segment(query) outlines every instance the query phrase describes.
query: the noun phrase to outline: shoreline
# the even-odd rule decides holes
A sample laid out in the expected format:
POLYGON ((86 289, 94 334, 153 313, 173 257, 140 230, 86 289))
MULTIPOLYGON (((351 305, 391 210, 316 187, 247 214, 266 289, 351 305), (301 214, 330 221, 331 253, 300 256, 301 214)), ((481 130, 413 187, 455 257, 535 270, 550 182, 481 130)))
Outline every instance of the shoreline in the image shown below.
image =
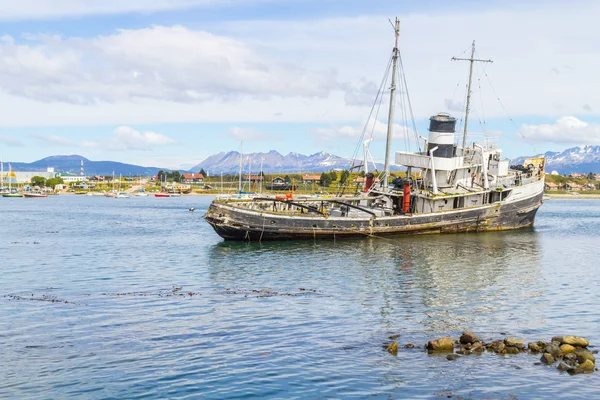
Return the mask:
POLYGON ((549 194, 545 193, 544 196, 545 198, 554 199, 600 199, 600 194, 583 194, 579 193, 578 195, 568 194, 549 194))

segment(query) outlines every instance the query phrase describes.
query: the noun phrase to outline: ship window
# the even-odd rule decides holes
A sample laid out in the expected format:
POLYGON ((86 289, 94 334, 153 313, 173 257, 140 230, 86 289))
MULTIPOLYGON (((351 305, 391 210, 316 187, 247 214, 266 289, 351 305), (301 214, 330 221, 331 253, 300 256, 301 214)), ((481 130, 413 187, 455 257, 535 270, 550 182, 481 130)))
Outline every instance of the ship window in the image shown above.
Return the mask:
POLYGON ((271 224, 275 224, 276 222, 272 220, 273 221, 270 221, 271 224))
POLYGON ((313 224, 312 227, 315 228, 318 226, 315 224, 313 224))

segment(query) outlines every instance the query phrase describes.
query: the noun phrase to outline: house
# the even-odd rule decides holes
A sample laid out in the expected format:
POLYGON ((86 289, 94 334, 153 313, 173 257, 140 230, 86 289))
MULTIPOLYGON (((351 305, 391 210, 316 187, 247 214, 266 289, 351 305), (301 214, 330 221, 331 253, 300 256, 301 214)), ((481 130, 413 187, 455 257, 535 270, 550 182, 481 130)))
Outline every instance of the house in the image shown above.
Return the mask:
POLYGON ((546 182, 545 185, 545 190, 558 190, 558 185, 556 183, 552 182, 546 182))
POLYGON ((263 176, 261 175, 256 175, 252 174, 250 175, 245 175, 243 179, 244 182, 248 182, 255 183, 259 182, 263 180, 263 176))
POLYGON ((284 179, 280 177, 276 177, 271 181, 272 185, 285 185, 286 183, 284 179))
POLYGON ((204 181, 204 176, 201 174, 189 173, 185 173, 183 174, 182 175, 182 182, 187 183, 203 183, 204 181))
POLYGON ((595 190, 596 188, 594 184, 590 183, 586 183, 583 187, 583 190, 595 190))
POLYGON ((316 174, 312 175, 310 174, 306 174, 302 176, 303 183, 318 183, 320 180, 320 175, 316 174))
MULTIPOLYGON (((355 184, 364 184, 365 182, 365 177, 358 177, 353 180, 354 185, 355 184)), ((374 182, 379 182, 379 178, 377 177, 375 177, 374 180, 374 182)))
POLYGON ((574 182, 567 182, 565 185, 565 190, 572 190, 570 191, 576 190, 580 190, 584 187, 574 182))

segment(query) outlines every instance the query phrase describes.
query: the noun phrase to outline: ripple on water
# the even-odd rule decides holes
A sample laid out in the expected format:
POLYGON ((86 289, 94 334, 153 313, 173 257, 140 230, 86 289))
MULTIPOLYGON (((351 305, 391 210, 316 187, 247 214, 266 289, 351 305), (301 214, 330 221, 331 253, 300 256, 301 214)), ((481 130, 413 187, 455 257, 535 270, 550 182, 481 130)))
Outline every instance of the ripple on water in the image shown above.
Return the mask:
POLYGON ((430 338, 472 330, 488 341, 507 334, 535 341, 566 333, 581 334, 598 344, 600 271, 594 266, 599 254, 597 223, 600 219, 600 200, 551 200, 540 209, 535 231, 351 240, 331 242, 223 243, 201 218, 211 199, 201 198, 116 200, 67 196, 50 198, 44 203, 21 201, 2 203, 4 228, 0 233, 3 278, 0 282, 0 356, 7 367, 0 372, 0 398, 289 398, 354 397, 395 398, 554 398, 558 392, 593 398, 600 388, 596 374, 572 377, 536 363, 538 358, 524 354, 502 357, 490 354, 465 357, 452 362, 419 349, 430 338), (381 346, 395 333, 401 346, 398 357, 390 356, 381 346), (416 349, 403 349, 408 342, 416 345, 416 349))

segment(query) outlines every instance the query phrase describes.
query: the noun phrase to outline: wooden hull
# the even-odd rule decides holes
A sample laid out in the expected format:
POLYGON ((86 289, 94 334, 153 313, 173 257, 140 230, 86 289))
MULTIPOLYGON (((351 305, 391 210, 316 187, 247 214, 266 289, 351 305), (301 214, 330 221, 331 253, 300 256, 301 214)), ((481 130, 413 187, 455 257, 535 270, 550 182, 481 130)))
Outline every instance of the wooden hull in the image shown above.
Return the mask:
POLYGON ((422 214, 410 214, 380 217, 365 216, 361 217, 327 217, 315 214, 306 214, 302 216, 294 216, 243 209, 227 202, 213 201, 205 216, 206 221, 214 228, 216 233, 227 240, 247 241, 308 239, 329 239, 346 237, 375 236, 386 236, 404 234, 454 233, 520 229, 533 226, 536 213, 542 202, 543 193, 539 192, 530 197, 507 203, 500 202, 474 207, 455 210, 422 214))

